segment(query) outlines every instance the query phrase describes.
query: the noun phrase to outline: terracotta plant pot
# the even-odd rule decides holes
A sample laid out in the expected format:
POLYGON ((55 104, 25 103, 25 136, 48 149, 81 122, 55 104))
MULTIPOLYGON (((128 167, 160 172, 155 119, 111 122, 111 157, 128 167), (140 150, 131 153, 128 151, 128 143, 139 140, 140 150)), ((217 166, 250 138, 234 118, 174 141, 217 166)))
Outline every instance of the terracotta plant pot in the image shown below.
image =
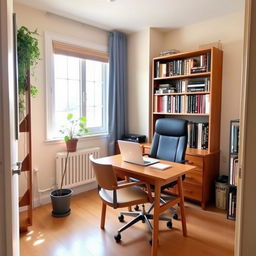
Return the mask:
POLYGON ((68 141, 66 141, 66 147, 68 152, 76 152, 78 139, 72 139, 68 141))

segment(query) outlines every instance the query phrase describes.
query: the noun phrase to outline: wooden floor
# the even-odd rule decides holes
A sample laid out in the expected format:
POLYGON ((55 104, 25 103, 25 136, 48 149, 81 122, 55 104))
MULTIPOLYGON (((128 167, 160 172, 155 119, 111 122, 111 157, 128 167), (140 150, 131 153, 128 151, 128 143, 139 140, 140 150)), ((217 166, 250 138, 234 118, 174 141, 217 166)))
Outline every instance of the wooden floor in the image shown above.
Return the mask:
MULTIPOLYGON (((29 228, 29 232, 21 235, 21 256, 110 256, 145 256, 150 255, 150 246, 149 242, 150 235, 145 224, 139 223, 132 227, 122 233, 122 242, 117 245, 113 237, 118 228, 123 225, 117 219, 120 210, 114 210, 108 207, 106 219, 105 232, 99 228, 100 222, 101 202, 97 195, 97 191, 95 190, 72 197, 72 212, 70 216, 63 218, 55 218, 51 216, 51 204, 34 209, 33 216, 34 225, 29 228)), ((165 222, 160 223, 159 246, 159 256, 179 255, 186 256, 229 256, 233 255, 234 238, 234 222, 226 219, 225 214, 213 208, 203 211, 200 207, 186 203, 185 209, 187 218, 188 237, 184 238, 182 234, 180 221, 173 221, 173 229, 167 229, 165 222)), ((126 220, 131 220, 127 216, 126 220)))

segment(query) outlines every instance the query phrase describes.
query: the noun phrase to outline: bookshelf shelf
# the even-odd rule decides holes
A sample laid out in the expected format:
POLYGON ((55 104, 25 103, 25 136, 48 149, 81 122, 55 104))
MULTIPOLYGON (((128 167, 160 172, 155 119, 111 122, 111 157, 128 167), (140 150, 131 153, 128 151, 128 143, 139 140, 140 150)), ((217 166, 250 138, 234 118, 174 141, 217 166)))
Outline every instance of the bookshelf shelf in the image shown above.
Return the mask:
POLYGON ((210 92, 208 91, 201 91, 197 92, 186 92, 174 93, 176 92, 172 93, 160 93, 162 94, 158 93, 159 94, 155 93, 154 96, 158 96, 171 95, 199 95, 210 94, 210 92))
POLYGON ((178 116, 176 115, 183 116, 207 116, 208 118, 209 114, 201 113, 177 113, 161 112, 153 112, 153 115, 163 115, 178 116))
MULTIPOLYGON (((151 106, 150 117, 151 121, 150 130, 150 140, 152 139, 154 132, 156 120, 160 118, 180 118, 189 120, 189 134, 195 134, 188 137, 190 141, 186 153, 186 158, 187 162, 196 166, 198 168, 189 174, 190 179, 184 180, 184 191, 185 197, 201 203, 202 208, 206 208, 206 203, 214 197, 214 182, 219 174, 219 163, 220 129, 221 95, 222 69, 222 51, 214 47, 211 48, 203 49, 166 56, 153 58, 152 63, 152 75, 151 106), (201 183, 197 183, 199 174, 201 183)), ((169 189, 169 193, 176 194, 177 188, 169 189)))
POLYGON ((185 75, 177 75, 173 76, 161 77, 155 77, 154 80, 156 81, 160 80, 173 79, 180 79, 191 78, 195 77, 210 76, 211 74, 211 72, 202 72, 198 73, 185 75))

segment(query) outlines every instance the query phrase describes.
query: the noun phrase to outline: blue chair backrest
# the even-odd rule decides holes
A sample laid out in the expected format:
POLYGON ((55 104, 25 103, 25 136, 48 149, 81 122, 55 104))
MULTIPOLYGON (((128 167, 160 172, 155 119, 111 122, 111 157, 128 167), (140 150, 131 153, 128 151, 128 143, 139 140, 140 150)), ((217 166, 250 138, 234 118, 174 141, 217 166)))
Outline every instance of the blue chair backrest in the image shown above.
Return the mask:
POLYGON ((161 118, 156 121, 155 126, 155 131, 151 147, 150 156, 151 157, 159 159, 166 160, 174 162, 184 163, 185 159, 185 153, 187 145, 187 135, 188 131, 187 128, 188 122, 187 120, 172 118, 161 118))

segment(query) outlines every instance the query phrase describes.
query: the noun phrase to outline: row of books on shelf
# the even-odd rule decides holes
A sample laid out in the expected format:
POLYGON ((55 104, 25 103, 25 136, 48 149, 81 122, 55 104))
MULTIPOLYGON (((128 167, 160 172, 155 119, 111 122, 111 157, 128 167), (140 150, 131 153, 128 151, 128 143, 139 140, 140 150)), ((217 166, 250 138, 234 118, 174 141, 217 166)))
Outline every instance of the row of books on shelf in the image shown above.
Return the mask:
POLYGON ((188 127, 188 145, 186 145, 190 148, 204 149, 208 149, 208 137, 209 127, 209 123, 201 123, 189 122, 188 127))
POLYGON ((185 96, 183 95, 176 95, 178 96, 170 95, 166 95, 162 96, 155 96, 154 107, 154 112, 173 113, 185 113, 186 111, 185 96))
POLYGON ((210 106, 210 98, 209 94, 205 94, 206 95, 169 95, 159 96, 155 95, 154 100, 154 112, 173 113, 192 113, 205 114, 209 114, 210 106))
POLYGON ((171 60, 171 61, 163 63, 164 62, 158 61, 156 62, 155 71, 156 69, 155 76, 156 78, 167 77, 171 76, 184 75, 195 74, 193 73, 209 72, 210 70, 210 66, 211 58, 210 53, 206 53, 192 58, 182 59, 171 60))
POLYGON ((238 160, 238 156, 231 156, 230 159, 230 168, 229 183, 230 185, 234 185, 237 186, 238 184, 238 173, 239 169, 238 160))
POLYGON ((231 154, 234 153, 238 153, 239 149, 239 122, 232 122, 231 125, 231 139, 230 137, 231 149, 230 147, 231 154))
POLYGON ((234 220, 236 217, 236 205, 237 191, 236 187, 232 187, 232 185, 229 189, 228 196, 228 207, 227 218, 230 219, 234 220))
POLYGON ((196 78, 179 80, 175 80, 170 83, 159 84, 155 91, 156 94, 171 93, 193 92, 199 92, 206 91, 206 92, 210 90, 210 80, 207 76, 206 78, 196 78))
POLYGON ((210 95, 208 94, 204 95, 188 95, 187 98, 187 113, 202 113, 209 114, 210 106, 210 95))

